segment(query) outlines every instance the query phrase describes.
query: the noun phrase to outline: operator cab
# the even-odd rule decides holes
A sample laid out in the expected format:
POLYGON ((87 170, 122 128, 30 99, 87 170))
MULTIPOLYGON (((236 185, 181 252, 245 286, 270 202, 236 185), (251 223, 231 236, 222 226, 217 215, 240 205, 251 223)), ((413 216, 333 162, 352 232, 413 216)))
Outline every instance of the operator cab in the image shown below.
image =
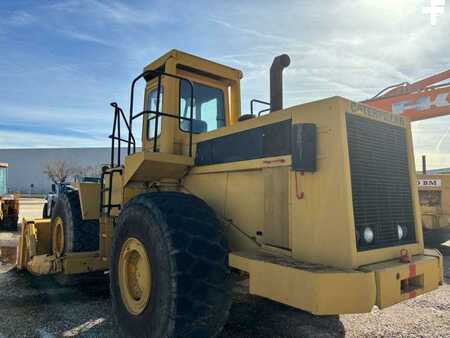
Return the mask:
POLYGON ((240 80, 243 74, 238 70, 228 67, 176 50, 172 50, 146 67, 143 72, 154 71, 166 74, 160 77, 147 78, 145 93, 144 111, 148 111, 143 116, 143 125, 142 142, 144 150, 176 154, 188 154, 190 131, 195 141, 198 135, 210 132, 235 124, 240 115, 240 80), (150 112, 162 112, 162 116, 150 112), (192 112, 192 123, 189 117, 192 112), (155 137, 157 144, 155 148, 155 137))

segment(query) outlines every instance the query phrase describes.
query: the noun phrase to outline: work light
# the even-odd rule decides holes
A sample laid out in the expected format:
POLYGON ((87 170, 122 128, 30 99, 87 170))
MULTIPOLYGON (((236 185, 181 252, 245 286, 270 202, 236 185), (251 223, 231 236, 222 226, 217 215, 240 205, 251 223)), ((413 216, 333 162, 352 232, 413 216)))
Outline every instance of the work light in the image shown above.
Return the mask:
POLYGON ((366 227, 363 232, 363 237, 365 242, 369 244, 373 242, 374 238, 374 234, 373 230, 369 227, 366 227))
POLYGON ((398 224, 397 226, 398 238, 400 241, 404 236, 406 234, 404 234, 402 226, 398 224))

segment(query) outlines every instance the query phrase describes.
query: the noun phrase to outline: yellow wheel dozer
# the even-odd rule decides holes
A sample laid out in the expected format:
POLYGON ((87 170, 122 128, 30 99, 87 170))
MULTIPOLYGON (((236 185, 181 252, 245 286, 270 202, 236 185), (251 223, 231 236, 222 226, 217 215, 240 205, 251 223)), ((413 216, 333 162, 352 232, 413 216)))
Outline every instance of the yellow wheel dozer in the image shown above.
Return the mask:
POLYGON ((55 212, 51 220, 25 221, 19 248, 19 267, 37 274, 77 275, 109 271, 114 319, 125 337, 215 337, 226 322, 231 302, 231 290, 234 277, 248 277, 250 293, 320 315, 369 312, 375 305, 384 308, 436 289, 443 281, 442 257, 439 252, 424 249, 409 120, 337 96, 283 109, 282 72, 291 62, 287 54, 276 57, 271 67, 270 102, 251 100, 250 115, 241 112, 240 81, 243 74, 238 70, 173 49, 147 66, 132 82, 129 111, 126 115, 117 103, 111 103, 114 110, 110 165, 103 168, 100 182, 77 182, 71 195, 59 199, 60 212, 55 212), (135 112, 134 86, 140 81, 145 84, 143 111, 135 112), (142 147, 138 149, 135 133, 140 125, 142 147))

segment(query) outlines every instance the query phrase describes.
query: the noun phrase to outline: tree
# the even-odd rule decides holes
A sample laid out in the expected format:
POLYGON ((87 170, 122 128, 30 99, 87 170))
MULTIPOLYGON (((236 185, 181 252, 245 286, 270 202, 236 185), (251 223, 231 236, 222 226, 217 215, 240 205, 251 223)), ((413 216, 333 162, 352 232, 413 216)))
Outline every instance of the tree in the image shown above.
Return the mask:
POLYGON ((72 174, 73 176, 86 177, 99 177, 101 174, 101 167, 99 166, 92 166, 88 165, 90 166, 81 166, 74 168, 74 170, 72 174))
POLYGON ((65 182, 67 178, 75 174, 75 168, 72 166, 67 162, 63 160, 58 160, 48 163, 45 167, 44 173, 49 177, 49 178, 52 182, 56 184, 65 182))

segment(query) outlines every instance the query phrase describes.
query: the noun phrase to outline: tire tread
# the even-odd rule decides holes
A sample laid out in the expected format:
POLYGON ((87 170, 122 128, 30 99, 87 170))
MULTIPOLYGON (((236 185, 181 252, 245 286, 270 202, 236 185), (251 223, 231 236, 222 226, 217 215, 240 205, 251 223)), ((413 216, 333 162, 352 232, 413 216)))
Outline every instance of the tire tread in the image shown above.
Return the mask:
MULTIPOLYGON (((171 322, 168 326, 173 328, 169 336, 178 337, 214 337, 220 332, 227 319, 231 303, 232 280, 228 265, 228 252, 223 225, 218 219, 214 212, 205 202, 193 195, 189 195, 177 192, 158 192, 156 193, 145 193, 133 198, 121 212, 126 212, 127 208, 138 204, 150 210, 156 209, 158 213, 162 215, 165 222, 160 226, 167 245, 169 258, 172 263, 170 268, 172 299, 174 299, 169 316, 171 322)), ((119 248, 113 248, 114 253, 119 248)))

